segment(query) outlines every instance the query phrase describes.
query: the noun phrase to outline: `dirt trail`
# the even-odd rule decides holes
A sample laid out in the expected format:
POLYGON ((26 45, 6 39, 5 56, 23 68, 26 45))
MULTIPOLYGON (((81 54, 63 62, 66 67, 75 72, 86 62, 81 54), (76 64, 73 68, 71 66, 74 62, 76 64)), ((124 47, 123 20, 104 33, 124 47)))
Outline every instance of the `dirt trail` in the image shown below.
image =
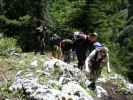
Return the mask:
POLYGON ((108 92, 108 96, 105 96, 100 99, 102 100, 133 100, 133 95, 124 93, 123 91, 119 89, 118 85, 113 83, 110 81, 107 82, 102 84, 104 89, 108 92))

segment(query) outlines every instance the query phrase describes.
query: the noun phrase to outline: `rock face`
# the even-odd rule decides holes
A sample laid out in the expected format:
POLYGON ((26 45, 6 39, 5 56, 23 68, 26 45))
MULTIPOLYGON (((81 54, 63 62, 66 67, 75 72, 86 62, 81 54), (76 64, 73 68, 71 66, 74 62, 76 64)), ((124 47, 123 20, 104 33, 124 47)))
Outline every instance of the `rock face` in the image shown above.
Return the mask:
POLYGON ((82 73, 78 68, 76 68, 72 65, 66 63, 60 60, 56 59, 48 59, 48 60, 43 62, 41 69, 39 69, 37 67, 39 66, 37 60, 34 60, 29 66, 33 68, 28 69, 27 67, 27 71, 19 71, 16 75, 14 83, 11 85, 9 89, 14 92, 18 90, 20 90, 24 92, 26 96, 29 100, 35 99, 36 100, 94 100, 94 97, 99 98, 103 97, 104 96, 109 96, 108 91, 105 90, 101 85, 97 85, 98 84, 100 83, 104 83, 109 80, 114 80, 119 79, 123 81, 123 83, 127 84, 126 86, 125 84, 126 91, 127 90, 133 93, 133 85, 125 80, 124 78, 119 75, 113 75, 109 77, 105 78, 99 78, 96 84, 96 88, 95 91, 92 91, 96 94, 92 96, 88 87, 87 89, 87 87, 91 82, 88 80, 86 80, 86 76, 85 78, 83 71, 82 73), (35 68, 37 68, 37 69, 33 69, 35 68))
MULTIPOLYGON (((90 95, 88 93, 80 84, 81 71, 77 68, 74 68, 73 66, 63 62, 63 61, 56 59, 49 59, 43 63, 43 67, 42 69, 43 73, 41 73, 46 79, 44 83, 42 84, 38 81, 40 81, 38 77, 40 77, 32 72, 33 69, 31 69, 27 72, 19 71, 16 75, 15 80, 11 87, 9 89, 14 92, 18 90, 21 90, 25 92, 29 99, 30 98, 40 100, 93 100, 93 97, 90 95)), ((37 66, 37 62, 35 59, 32 63, 31 61, 30 67, 34 68, 35 67, 37 66)), ((37 70, 36 72, 42 72, 37 70)))

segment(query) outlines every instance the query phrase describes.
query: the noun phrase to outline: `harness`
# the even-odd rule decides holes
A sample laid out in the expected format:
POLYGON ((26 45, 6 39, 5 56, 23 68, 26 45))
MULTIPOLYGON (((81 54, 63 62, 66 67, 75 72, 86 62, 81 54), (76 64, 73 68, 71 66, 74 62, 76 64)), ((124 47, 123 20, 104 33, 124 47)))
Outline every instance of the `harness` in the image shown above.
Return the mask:
POLYGON ((91 60, 92 66, 95 70, 96 69, 100 67, 101 62, 105 57, 100 58, 102 59, 97 59, 98 55, 98 53, 101 51, 96 51, 95 55, 94 56, 91 60))
POLYGON ((92 67, 94 67, 94 69, 98 68, 100 64, 98 60, 97 62, 97 58, 98 52, 96 52, 96 53, 92 59, 91 58, 92 67))

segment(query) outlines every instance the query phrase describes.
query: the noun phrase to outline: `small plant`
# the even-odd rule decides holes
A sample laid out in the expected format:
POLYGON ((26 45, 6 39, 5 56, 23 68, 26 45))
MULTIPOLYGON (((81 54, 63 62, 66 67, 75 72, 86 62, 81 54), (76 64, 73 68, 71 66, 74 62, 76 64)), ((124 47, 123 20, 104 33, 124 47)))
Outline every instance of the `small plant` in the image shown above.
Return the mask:
POLYGON ((21 100, 26 100, 26 97, 23 93, 23 91, 19 90, 13 93, 13 92, 9 90, 9 88, 11 85, 11 80, 10 82, 6 83, 1 86, 0 87, 0 94, 4 100, 9 99, 10 100, 14 98, 14 99, 21 100))
POLYGON ((0 41, 0 55, 3 56, 7 56, 13 53, 17 52, 21 52, 21 48, 17 47, 17 40, 13 38, 9 38, 5 37, 6 38, 1 38, 0 41))

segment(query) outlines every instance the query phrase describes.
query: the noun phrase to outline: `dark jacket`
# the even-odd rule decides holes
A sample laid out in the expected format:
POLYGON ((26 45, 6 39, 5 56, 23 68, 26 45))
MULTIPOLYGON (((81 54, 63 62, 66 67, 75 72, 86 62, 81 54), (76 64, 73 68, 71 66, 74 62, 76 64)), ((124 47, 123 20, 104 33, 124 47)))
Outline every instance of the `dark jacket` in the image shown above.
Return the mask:
POLYGON ((68 51, 73 48, 73 41, 69 39, 65 39, 61 41, 60 44, 62 50, 64 51, 68 51))

